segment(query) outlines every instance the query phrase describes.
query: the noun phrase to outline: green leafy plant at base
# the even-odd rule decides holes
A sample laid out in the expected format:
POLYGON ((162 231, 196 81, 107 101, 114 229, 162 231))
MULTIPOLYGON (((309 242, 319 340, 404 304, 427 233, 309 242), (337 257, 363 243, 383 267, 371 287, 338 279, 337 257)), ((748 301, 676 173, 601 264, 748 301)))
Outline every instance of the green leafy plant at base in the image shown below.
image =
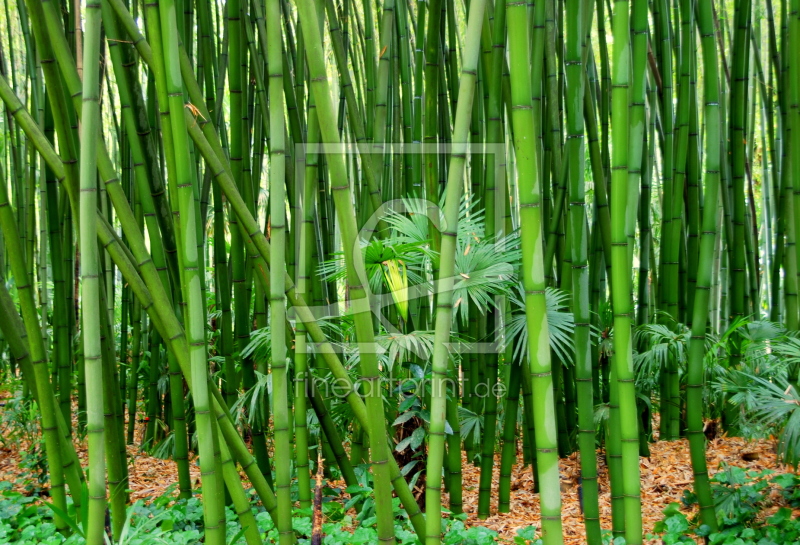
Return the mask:
MULTIPOLYGON (((792 508, 800 504, 800 479, 794 474, 775 474, 772 470, 750 471, 737 467, 727 466, 711 479, 713 497, 719 530, 713 533, 708 526, 688 518, 681 510, 680 504, 676 502, 670 504, 663 512, 665 517, 654 526, 655 535, 648 535, 649 539, 661 538, 666 545, 678 543, 694 543, 701 539, 712 545, 742 545, 746 543, 756 543, 760 545, 781 545, 797 543, 800 539, 800 518, 792 516, 792 508), (778 511, 766 510, 779 504, 778 511)), ((684 492, 684 505, 693 505, 696 499, 692 493, 684 492)))
POLYGON ((28 493, 39 492, 48 479, 48 466, 42 437, 39 432, 39 409, 35 401, 24 396, 21 388, 15 388, 13 396, 6 399, 0 413, 0 447, 18 452, 20 459, 19 467, 24 470, 18 477, 18 481, 23 483, 28 493), (25 444, 25 449, 19 446, 25 444))
MULTIPOLYGON (((202 542, 203 530, 203 506, 199 495, 175 501, 173 484, 160 497, 140 499, 127 508, 126 520, 118 540, 106 542, 117 545, 189 545, 202 542)), ((84 545, 83 522, 70 521, 71 535, 60 534, 53 522, 54 513, 51 504, 36 496, 29 496, 11 489, 12 483, 2 482, 0 486, 0 543, 11 545, 84 545)), ((365 486, 351 486, 346 491, 350 501, 344 501, 340 489, 324 487, 322 508, 324 521, 322 528, 324 545, 365 545, 377 542, 377 528, 371 481, 364 477, 365 486), (347 511, 357 504, 361 505, 359 514, 354 517, 347 511)), ((467 514, 454 515, 444 508, 443 529, 443 544, 483 545, 499 542, 498 532, 485 527, 466 525, 467 514)), ((394 528, 397 543, 401 545, 416 545, 420 543, 406 514, 401 508, 399 499, 393 498, 394 528)), ((297 510, 291 521, 298 545, 309 544, 312 532, 312 510, 308 508, 297 510)), ((269 515, 260 504, 253 503, 252 508, 261 538, 266 543, 277 543, 278 531, 269 515)), ((245 544, 244 532, 231 508, 226 506, 226 545, 245 544)), ((515 545, 540 545, 541 541, 532 525, 518 530, 514 540, 515 545)))

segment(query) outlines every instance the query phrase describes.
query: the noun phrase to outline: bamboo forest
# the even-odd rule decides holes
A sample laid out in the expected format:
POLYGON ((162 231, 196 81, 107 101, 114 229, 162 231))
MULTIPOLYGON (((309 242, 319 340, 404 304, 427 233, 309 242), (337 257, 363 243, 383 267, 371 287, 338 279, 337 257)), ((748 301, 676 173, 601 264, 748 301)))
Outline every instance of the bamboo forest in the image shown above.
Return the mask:
POLYGON ((0 22, 0 544, 414 544, 623 545, 692 543, 781 545, 800 542, 800 176, 800 0, 2 0, 0 22))

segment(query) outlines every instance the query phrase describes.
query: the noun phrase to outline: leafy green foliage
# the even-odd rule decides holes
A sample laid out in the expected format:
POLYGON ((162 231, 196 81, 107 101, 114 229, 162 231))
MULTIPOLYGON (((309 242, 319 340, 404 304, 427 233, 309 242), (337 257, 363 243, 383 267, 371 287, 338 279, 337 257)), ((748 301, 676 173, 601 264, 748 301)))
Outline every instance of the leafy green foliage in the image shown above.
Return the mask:
POLYGON ((675 324, 672 328, 664 324, 647 324, 637 328, 635 335, 635 345, 645 348, 634 356, 634 363, 636 371, 636 380, 637 388, 641 391, 652 391, 658 388, 662 370, 667 368, 669 362, 676 363, 680 374, 685 372, 689 341, 691 337, 691 331, 682 324, 675 324))
POLYGON ((742 361, 737 369, 719 369, 720 364, 710 370, 716 373, 712 386, 728 394, 730 403, 738 408, 737 414, 743 434, 751 436, 762 436, 772 433, 779 435, 778 453, 785 462, 796 466, 800 460, 800 396, 795 385, 800 363, 800 340, 792 336, 779 324, 763 321, 746 323, 737 329, 742 339, 742 361))
MULTIPOLYGON (((792 508, 800 504, 800 479, 792 474, 775 475, 771 470, 750 471, 737 467, 726 467, 712 478, 712 490, 716 508, 719 531, 711 533, 709 527, 690 520, 681 512, 679 503, 672 503, 663 512, 666 517, 653 528, 666 545, 678 543, 695 543, 698 538, 705 538, 710 545, 742 545, 746 543, 757 543, 761 545, 781 545, 795 543, 800 539, 800 519, 792 517, 792 508), (774 505, 775 495, 780 498, 778 509, 770 514, 765 513, 766 508, 774 505)), ((685 493, 690 505, 694 500, 693 494, 685 493)))
POLYGON ((718 336, 708 335, 710 342, 704 362, 707 387, 704 393, 704 401, 709 408, 708 416, 714 418, 721 410, 725 400, 739 408, 737 412, 738 421, 729 424, 735 424, 744 436, 759 437, 778 429, 766 430, 761 423, 753 420, 753 409, 757 407, 753 377, 760 377, 768 381, 785 376, 790 361, 778 355, 787 338, 785 328, 770 321, 752 321, 742 318, 734 321, 725 332, 718 336), (741 356, 738 365, 734 367, 731 363, 732 355, 738 352, 741 356), (734 347, 739 342, 739 349, 734 347))
MULTIPOLYGON (((125 525, 117 545, 188 545, 201 542, 203 534, 203 507, 199 496, 175 501, 172 486, 161 496, 147 501, 140 500, 128 507, 125 525)), ((11 545, 83 545, 82 523, 70 521, 76 530, 66 536, 59 533, 53 521, 53 511, 36 496, 28 496, 12 490, 12 483, 2 482, 0 486, 0 543, 11 545)), ((371 476, 367 471, 362 471, 359 486, 348 487, 344 497, 339 489, 323 487, 323 543, 327 545, 371 544, 378 542, 371 476), (356 508, 359 513, 353 517, 351 508, 356 508)), ((443 544, 485 545, 498 542, 498 532, 479 526, 466 527, 466 514, 451 516, 443 520, 443 544)), ((399 545, 416 545, 420 543, 407 516, 400 506, 398 498, 393 499, 396 538, 399 545)), ((261 537, 265 543, 277 543, 278 531, 269 515, 260 504, 254 503, 252 509, 261 537)), ((308 509, 298 511, 292 522, 298 545, 308 544, 312 533, 312 512, 308 509)), ((230 507, 226 507, 226 540, 229 545, 245 544, 241 526, 230 507)), ((521 545, 540 543, 533 526, 518 531, 515 543, 521 545)))
MULTIPOLYGON (((420 300, 425 301, 433 292, 433 263, 439 256, 431 247, 431 237, 427 201, 415 199, 402 199, 402 206, 392 210, 382 219, 391 229, 385 238, 361 241, 368 284, 372 294, 388 293, 382 307, 394 302, 402 316, 406 314, 409 301, 420 300), (395 270, 403 273, 392 274, 395 270)), ((469 204, 462 199, 457 235, 453 297, 454 310, 466 321, 471 305, 482 313, 495 304, 497 296, 508 295, 517 283, 516 271, 521 257, 517 232, 498 240, 485 236, 484 218, 475 201, 469 204)), ((343 280, 345 276, 344 255, 339 251, 334 258, 321 264, 319 273, 327 280, 343 280)))
MULTIPOLYGON (((705 418, 719 418, 725 408, 726 426, 735 426, 742 436, 754 438, 775 434, 780 436, 779 453, 786 463, 797 464, 800 459, 800 397, 792 383, 800 368, 800 339, 794 337, 780 324, 764 320, 751 321, 747 318, 737 318, 720 334, 707 333, 705 342, 704 359, 705 377, 703 394, 705 418), (734 353, 739 355, 734 366, 734 353)), ((635 345, 640 349, 634 356, 636 371, 636 384, 640 402, 648 403, 651 395, 660 390, 662 373, 670 364, 674 364, 681 382, 685 381, 688 350, 691 332, 685 325, 666 317, 661 323, 642 325, 635 331, 635 345)), ((601 406, 596 416, 601 423, 606 415, 601 406)))
POLYGON ((17 538, 20 543, 35 543, 38 539, 47 544, 46 536, 55 532, 55 526, 51 521, 47 523, 44 519, 47 514, 47 509, 34 503, 36 498, 11 490, 12 484, 8 482, 1 482, 0 487, 0 536, 0 542, 7 542, 17 538))
MULTIPOLYGON (((572 336, 574 329, 574 316, 569 310, 569 294, 548 286, 545 291, 550 344, 551 348, 563 362, 571 363, 574 349, 572 336)), ((519 283, 516 290, 511 294, 510 299, 518 311, 513 313, 510 321, 506 326, 507 342, 513 343, 514 349, 514 358, 519 360, 527 354, 527 331, 525 310, 525 295, 523 286, 519 283)))
POLYGON ((3 431, 0 435, 0 446, 18 452, 20 459, 20 467, 25 471, 18 476, 18 480, 26 489, 30 493, 37 492, 47 480, 48 468, 43 439, 39 431, 39 410, 36 402, 29 397, 24 397, 22 387, 14 387, 12 396, 4 400, 4 406, 0 412, 0 427, 3 431), (20 444, 27 446, 24 450, 19 448, 20 444))

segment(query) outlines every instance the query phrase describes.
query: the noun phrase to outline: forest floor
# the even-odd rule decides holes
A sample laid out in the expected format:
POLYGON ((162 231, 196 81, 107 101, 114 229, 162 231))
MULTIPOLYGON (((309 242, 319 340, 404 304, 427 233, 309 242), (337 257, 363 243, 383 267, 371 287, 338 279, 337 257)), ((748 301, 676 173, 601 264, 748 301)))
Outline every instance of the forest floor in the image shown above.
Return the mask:
MULTIPOLYGON (((680 502, 685 490, 692 490, 693 475, 687 439, 674 441, 659 441, 650 444, 650 458, 640 458, 643 527, 645 535, 653 532, 654 525, 664 518, 662 512, 671 502, 680 502)), ((464 510, 470 515, 466 524, 485 526, 497 532, 511 543, 518 530, 533 525, 540 529, 540 515, 538 494, 532 493, 532 472, 529 467, 523 467, 521 451, 512 474, 511 497, 511 513, 496 513, 496 493, 498 482, 500 458, 496 457, 493 483, 492 516, 482 521, 477 518, 479 468, 466 463, 463 470, 464 486, 463 496, 464 510)), ((707 456, 709 471, 713 476, 724 463, 750 470, 770 469, 783 472, 792 470, 776 461, 774 440, 748 441, 744 439, 722 436, 708 442, 707 456)), ((560 461, 563 533, 565 545, 577 545, 585 543, 585 534, 579 496, 580 468, 579 459, 576 453, 560 461)), ((611 528, 611 510, 608 471, 603 454, 598 451, 598 467, 601 527, 605 530, 611 528)), ((687 515, 694 514, 694 510, 682 508, 687 515)))
MULTIPOLYGON (((643 522, 645 535, 652 533, 654 525, 663 518, 662 512, 671 502, 680 502, 684 492, 692 488, 692 471, 687 440, 682 439, 677 441, 658 441, 650 445, 651 457, 640 459, 643 522)), ((522 464, 521 450, 512 474, 511 497, 511 514, 496 513, 500 457, 496 456, 493 480, 492 517, 481 521, 477 517, 479 469, 465 460, 463 471, 463 501, 468 526, 484 526, 497 531, 504 541, 511 543, 518 530, 531 525, 540 528, 538 494, 532 493, 532 472, 522 464)), ((707 455, 709 471, 713 474, 724 464, 755 470, 771 469, 786 472, 792 470, 776 461, 774 440, 748 441, 744 439, 721 436, 709 441, 707 455)), ((128 445, 131 501, 158 497, 177 481, 177 468, 171 460, 162 460, 143 453, 134 445, 128 445)), ((560 461, 562 503, 562 516, 565 545, 578 545, 584 543, 584 529, 579 500, 579 460, 576 453, 560 461)), ((9 430, 0 423, 0 481, 12 482, 15 489, 25 492, 33 475, 24 466, 23 460, 28 453, 29 446, 21 439, 9 441, 9 430)), ((601 527, 611 529, 611 514, 608 472, 602 453, 598 452, 601 527)), ((77 452, 85 468, 87 459, 86 442, 82 441, 77 452)), ((199 468, 194 462, 190 466, 193 484, 199 485, 199 468)), ((684 509, 688 516, 692 513, 691 509, 684 509)))

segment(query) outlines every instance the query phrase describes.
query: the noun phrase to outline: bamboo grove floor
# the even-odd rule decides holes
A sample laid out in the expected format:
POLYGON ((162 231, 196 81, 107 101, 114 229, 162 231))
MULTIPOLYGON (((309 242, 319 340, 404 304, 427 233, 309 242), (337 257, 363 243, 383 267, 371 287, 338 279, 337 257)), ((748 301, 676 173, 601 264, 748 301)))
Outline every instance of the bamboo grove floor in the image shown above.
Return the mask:
MULTIPOLYGON (((651 533, 655 524, 663 518, 662 511, 672 502, 680 502, 683 492, 692 487, 692 470, 689 455, 688 441, 683 439, 676 441, 659 441, 650 445, 651 457, 640 459, 643 524, 645 534, 651 533)), ((469 524, 489 527, 511 542, 517 530, 532 524, 539 528, 539 513, 538 494, 531 493, 532 477, 530 469, 521 467, 521 452, 512 474, 511 514, 496 514, 496 491, 500 460, 497 456, 493 481, 494 496, 492 506, 493 515, 483 521, 477 519, 479 469, 471 465, 465 465, 463 498, 469 524)), ((747 441, 740 438, 719 437, 708 443, 708 460, 710 473, 715 473, 723 462, 753 470, 771 469, 787 472, 792 470, 776 461, 774 440, 747 441), (745 460, 742 456, 757 459, 745 460)), ((576 453, 560 462, 562 501, 562 519, 565 545, 578 545, 586 542, 579 500, 579 460, 576 453)), ((608 473, 603 456, 598 455, 601 525, 603 529, 611 529, 611 512, 608 473)), ((659 539, 651 543, 660 543, 659 539)))
MULTIPOLYGON (((691 489, 692 479, 688 442, 684 439, 671 442, 661 441, 651 444, 651 456, 640 460, 642 491, 642 504, 645 534, 652 532, 654 524, 662 519, 662 511, 670 502, 680 502, 684 490, 691 489)), ((512 513, 496 514, 496 498, 500 459, 496 457, 493 487, 492 516, 482 521, 477 519, 479 469, 465 461, 463 470, 464 486, 463 496, 465 511, 469 516, 467 524, 485 526, 497 531, 506 542, 512 543, 518 529, 531 525, 539 527, 538 494, 531 493, 532 477, 530 468, 522 468, 521 451, 513 471, 511 497, 512 513)), ((771 469, 786 472, 792 470, 778 463, 775 454, 775 440, 769 439, 749 442, 743 439, 721 436, 708 443, 709 470, 713 473, 724 463, 754 470, 771 469)), ((158 459, 139 452, 137 447, 129 445, 131 501, 157 497, 170 485, 177 482, 177 469, 171 461, 158 459)), ((577 453, 560 462, 561 485, 563 502, 562 515, 565 545, 578 545, 584 543, 584 530, 580 510, 578 486, 580 473, 577 453)), ((19 478, 25 472, 20 467, 20 451, 28 445, 11 445, 0 441, 0 481, 11 481, 19 491, 25 490, 19 478)), ((603 529, 611 528, 611 513, 608 484, 608 472, 602 455, 598 455, 601 522, 603 529)), ((78 454, 85 468, 87 455, 85 440, 79 446, 78 454)), ((199 468, 193 462, 190 467, 193 483, 199 484, 199 468)), ((137 428, 137 445, 141 430, 137 428)), ((4 437, 8 430, 0 428, 4 437)))

